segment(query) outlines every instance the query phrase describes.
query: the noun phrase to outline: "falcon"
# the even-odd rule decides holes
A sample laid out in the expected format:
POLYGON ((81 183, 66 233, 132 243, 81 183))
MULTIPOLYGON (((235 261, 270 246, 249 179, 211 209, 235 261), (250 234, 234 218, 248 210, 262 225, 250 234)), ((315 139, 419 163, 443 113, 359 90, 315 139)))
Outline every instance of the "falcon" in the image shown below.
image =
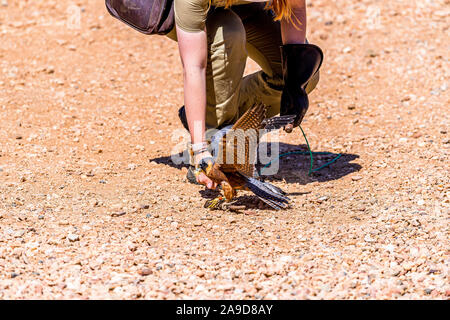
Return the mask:
POLYGON ((215 143, 216 159, 214 162, 211 158, 202 160, 199 165, 200 169, 212 180, 222 187, 223 195, 216 198, 205 203, 205 207, 213 209, 219 208, 222 204, 226 207, 231 204, 233 199, 237 194, 237 190, 244 190, 251 191, 264 202, 274 209, 279 210, 287 208, 290 200, 284 191, 277 187, 267 182, 261 181, 257 176, 256 164, 258 145, 261 135, 265 132, 272 130, 278 129, 294 121, 295 115, 289 115, 274 117, 266 119, 267 106, 263 104, 256 104, 244 113, 232 127, 224 128, 215 135, 216 140, 219 140, 215 143))

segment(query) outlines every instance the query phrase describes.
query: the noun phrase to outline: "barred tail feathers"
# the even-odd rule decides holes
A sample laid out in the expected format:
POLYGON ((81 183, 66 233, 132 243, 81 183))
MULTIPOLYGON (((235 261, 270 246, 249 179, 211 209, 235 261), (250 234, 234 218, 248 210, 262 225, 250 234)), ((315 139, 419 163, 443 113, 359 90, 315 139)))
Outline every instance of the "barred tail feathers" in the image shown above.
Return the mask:
POLYGON ((249 189, 263 201, 273 208, 279 210, 287 208, 290 200, 281 189, 267 182, 263 182, 253 178, 246 177, 246 184, 249 189))

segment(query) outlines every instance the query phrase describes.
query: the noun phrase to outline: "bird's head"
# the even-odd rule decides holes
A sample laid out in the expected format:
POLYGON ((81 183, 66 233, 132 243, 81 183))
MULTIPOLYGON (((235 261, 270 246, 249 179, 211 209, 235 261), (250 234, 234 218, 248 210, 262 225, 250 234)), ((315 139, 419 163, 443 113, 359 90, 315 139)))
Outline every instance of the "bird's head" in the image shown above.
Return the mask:
POLYGON ((213 158, 209 157, 201 159, 201 160, 199 164, 199 168, 203 171, 204 171, 206 175, 209 175, 214 165, 214 161, 213 158))

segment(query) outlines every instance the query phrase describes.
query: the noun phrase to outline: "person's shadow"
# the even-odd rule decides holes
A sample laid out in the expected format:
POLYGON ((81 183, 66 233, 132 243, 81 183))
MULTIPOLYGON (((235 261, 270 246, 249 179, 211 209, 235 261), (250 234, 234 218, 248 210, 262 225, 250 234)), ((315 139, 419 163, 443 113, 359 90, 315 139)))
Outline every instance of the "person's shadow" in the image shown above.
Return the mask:
MULTIPOLYGON (((360 164, 351 162, 359 158, 358 154, 318 152, 313 155, 313 166, 311 174, 311 159, 306 145, 296 145, 281 143, 279 145, 279 154, 285 156, 279 157, 274 157, 271 163, 266 165, 260 165, 259 170, 262 180, 270 182, 273 181, 284 181, 287 183, 297 183, 301 185, 306 185, 316 181, 321 182, 325 182, 339 179, 347 175, 358 171, 362 168, 360 164), (331 165, 323 166, 331 161, 331 165), (313 170, 321 167, 325 166, 317 171, 313 170), (339 158, 333 162, 338 156, 339 158)), ((179 169, 189 166, 187 150, 186 152, 175 155, 155 158, 149 160, 163 165, 167 165, 179 169)), ((268 205, 264 204, 255 196, 244 195, 236 198, 235 206, 244 206, 248 209, 256 208, 265 209, 271 209, 268 205)), ((202 197, 206 199, 213 199, 219 195, 221 191, 204 189, 199 191, 202 197)), ((288 195, 296 195, 305 194, 304 192, 289 193, 288 195)))

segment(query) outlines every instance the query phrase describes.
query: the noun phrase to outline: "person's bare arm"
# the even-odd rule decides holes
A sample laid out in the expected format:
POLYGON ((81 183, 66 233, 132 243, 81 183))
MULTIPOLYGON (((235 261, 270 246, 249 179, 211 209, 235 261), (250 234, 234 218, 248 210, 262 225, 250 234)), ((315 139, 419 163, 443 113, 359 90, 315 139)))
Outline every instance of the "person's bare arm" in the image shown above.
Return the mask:
MULTIPOLYGON (((205 127, 206 105, 206 76, 207 54, 207 40, 206 31, 196 32, 187 32, 177 27, 177 36, 180 55, 183 67, 184 89, 184 100, 187 120, 191 137, 191 143, 194 144, 205 142, 205 127)), ((217 186, 208 178, 204 174, 200 174, 197 178, 198 182, 205 185, 209 188, 214 188, 217 186)), ((211 155, 206 153, 196 155, 195 163, 198 163, 202 157, 211 155)))
POLYGON ((207 53, 207 39, 205 31, 197 32, 193 33, 184 31, 177 27, 177 34, 179 50, 183 67, 184 89, 184 99, 188 124, 192 143, 200 143, 204 141, 206 104, 206 75, 207 53))
POLYGON ((282 38, 283 44, 301 44, 305 43, 306 39, 306 30, 307 24, 306 9, 306 5, 305 0, 290 0, 292 8, 292 21, 298 26, 296 26, 286 19, 282 19, 281 24, 281 28, 282 38))

